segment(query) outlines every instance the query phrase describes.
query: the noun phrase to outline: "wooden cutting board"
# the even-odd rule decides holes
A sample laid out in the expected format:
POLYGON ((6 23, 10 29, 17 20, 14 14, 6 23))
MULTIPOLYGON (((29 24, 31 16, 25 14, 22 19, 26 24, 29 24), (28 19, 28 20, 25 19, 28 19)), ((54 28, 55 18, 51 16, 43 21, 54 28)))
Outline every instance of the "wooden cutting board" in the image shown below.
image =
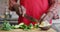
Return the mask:
POLYGON ((0 30, 0 32, 56 32, 54 29, 50 28, 50 29, 46 31, 39 29, 34 29, 26 31, 25 31, 21 29, 15 29, 10 31, 6 31, 0 30))

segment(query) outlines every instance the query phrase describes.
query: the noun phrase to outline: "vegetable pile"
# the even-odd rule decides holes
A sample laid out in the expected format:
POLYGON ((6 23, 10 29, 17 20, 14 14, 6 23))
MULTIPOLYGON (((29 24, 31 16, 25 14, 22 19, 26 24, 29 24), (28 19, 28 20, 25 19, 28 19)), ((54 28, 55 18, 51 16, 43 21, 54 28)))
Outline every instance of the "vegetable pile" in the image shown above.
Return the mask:
POLYGON ((29 30, 34 28, 38 28, 39 26, 37 24, 34 26, 31 24, 28 26, 23 23, 21 23, 18 25, 13 26, 14 29, 18 29, 19 28, 25 30, 29 30))
POLYGON ((28 26, 23 23, 21 23, 18 25, 10 25, 10 23, 6 20, 5 19, 3 25, 2 23, 2 28, 0 29, 8 31, 14 29, 18 29, 29 30, 35 28, 39 28, 38 24, 35 24, 35 26, 32 25, 32 23, 28 26))
POLYGON ((1 29, 4 30, 11 30, 12 29, 11 26, 8 21, 4 20, 4 24, 3 22, 2 27, 1 29))

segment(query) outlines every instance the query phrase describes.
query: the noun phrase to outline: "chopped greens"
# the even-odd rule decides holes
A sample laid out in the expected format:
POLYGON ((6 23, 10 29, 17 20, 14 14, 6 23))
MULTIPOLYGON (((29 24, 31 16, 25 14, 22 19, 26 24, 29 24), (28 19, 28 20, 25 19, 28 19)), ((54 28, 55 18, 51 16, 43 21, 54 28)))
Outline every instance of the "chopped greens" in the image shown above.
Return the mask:
POLYGON ((38 28, 39 26, 37 24, 33 26, 32 22, 29 26, 28 26, 23 23, 21 23, 18 25, 10 25, 8 21, 6 20, 5 19, 2 25, 2 30, 6 30, 7 31, 14 29, 18 29, 29 30, 34 28, 38 28))
POLYGON ((11 30, 12 29, 11 26, 8 21, 4 20, 4 21, 2 25, 2 30, 11 30))

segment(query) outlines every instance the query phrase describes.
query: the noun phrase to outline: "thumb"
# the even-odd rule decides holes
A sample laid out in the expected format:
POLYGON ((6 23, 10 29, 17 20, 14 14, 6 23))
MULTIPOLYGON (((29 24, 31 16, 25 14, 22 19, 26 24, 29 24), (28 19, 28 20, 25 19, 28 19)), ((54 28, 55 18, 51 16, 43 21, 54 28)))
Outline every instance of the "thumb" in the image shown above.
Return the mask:
POLYGON ((23 18, 26 13, 26 8, 24 6, 20 6, 22 7, 22 14, 23 12, 22 16, 23 18))

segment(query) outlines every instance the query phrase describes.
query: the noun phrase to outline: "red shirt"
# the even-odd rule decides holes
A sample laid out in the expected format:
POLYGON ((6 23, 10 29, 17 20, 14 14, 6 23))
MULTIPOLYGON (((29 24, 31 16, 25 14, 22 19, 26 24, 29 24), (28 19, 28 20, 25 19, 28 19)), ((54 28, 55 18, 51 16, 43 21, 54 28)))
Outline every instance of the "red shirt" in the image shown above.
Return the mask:
MULTIPOLYGON (((26 14, 35 18, 38 19, 45 13, 46 13, 49 6, 48 5, 48 0, 20 0, 20 4, 26 8, 26 14)), ((35 24, 34 20, 33 22, 32 22, 26 18, 22 17, 19 16, 18 23, 24 22, 27 26, 28 25, 31 23, 35 24)))

